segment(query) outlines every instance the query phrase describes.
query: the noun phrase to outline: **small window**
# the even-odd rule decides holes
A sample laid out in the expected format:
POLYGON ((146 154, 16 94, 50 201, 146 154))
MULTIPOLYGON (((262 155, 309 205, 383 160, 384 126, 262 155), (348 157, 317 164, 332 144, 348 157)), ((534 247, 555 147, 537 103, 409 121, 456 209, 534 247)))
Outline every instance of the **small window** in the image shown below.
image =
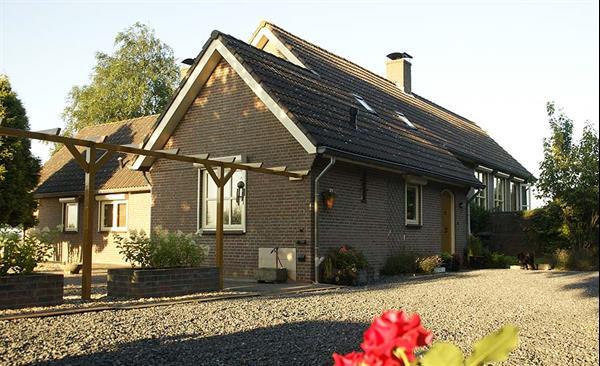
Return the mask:
POLYGON ((358 103, 359 102, 368 112, 376 114, 374 113, 376 113, 374 109, 360 96, 355 94, 354 97, 358 103))
POLYGON ((495 176, 494 179, 494 209, 501 211, 505 211, 505 200, 506 182, 505 178, 495 176))
POLYGON ((404 123, 409 127, 412 129, 417 129, 415 125, 402 113, 400 112, 396 112, 396 115, 398 119, 404 123))
POLYGON ((78 232, 78 203, 76 202, 63 203, 63 227, 65 232, 78 232))
POLYGON ((407 184, 405 186, 405 217, 406 225, 421 225, 421 186, 417 185, 407 184))
POLYGON ((100 201, 100 222, 102 231, 127 231, 127 201, 100 201))
POLYGON ((511 181, 509 186, 510 188, 510 192, 509 190, 510 196, 510 208, 507 209, 514 211, 518 211, 519 209, 517 202, 519 193, 518 190, 518 184, 514 182, 511 181))
POLYGON ((521 184, 520 189, 520 193, 521 197, 520 204, 520 209, 523 210, 529 210, 529 187, 526 185, 521 184))
MULTIPOLYGON (((475 204, 480 207, 486 209, 487 209, 487 187, 484 188, 479 190, 478 189, 477 194, 475 200, 475 204)), ((479 171, 475 171, 475 177, 483 184, 487 186, 487 173, 479 171)))
MULTIPOLYGON (((245 231, 246 172, 241 170, 235 172, 227 183, 224 188, 224 208, 223 227, 225 231, 245 231)), ((211 231, 216 229, 217 193, 217 187, 213 180, 206 170, 202 170, 202 206, 201 219, 202 229, 211 231)))

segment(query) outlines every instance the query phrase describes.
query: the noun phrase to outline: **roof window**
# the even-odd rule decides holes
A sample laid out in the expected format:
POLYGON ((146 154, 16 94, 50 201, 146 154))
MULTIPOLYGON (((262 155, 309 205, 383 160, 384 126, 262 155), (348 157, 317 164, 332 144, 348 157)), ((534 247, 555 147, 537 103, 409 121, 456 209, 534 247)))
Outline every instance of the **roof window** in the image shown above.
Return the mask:
POLYGON ((417 129, 415 125, 402 113, 400 112, 396 112, 396 115, 399 120, 403 122, 412 129, 417 129))
POLYGON ((359 102, 367 111, 371 113, 376 114, 375 110, 360 96, 355 94, 353 95, 357 102, 359 102))

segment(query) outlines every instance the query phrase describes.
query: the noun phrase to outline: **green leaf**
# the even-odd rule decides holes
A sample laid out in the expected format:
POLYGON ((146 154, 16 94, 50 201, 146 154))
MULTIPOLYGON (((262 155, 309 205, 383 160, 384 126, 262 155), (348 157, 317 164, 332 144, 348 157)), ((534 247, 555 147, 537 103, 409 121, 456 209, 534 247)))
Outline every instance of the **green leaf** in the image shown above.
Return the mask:
POLYGON ((424 355, 420 360, 420 366, 438 366, 442 365, 447 366, 462 366, 464 358, 461 350, 453 344, 444 342, 440 342, 434 344, 424 355))
POLYGON ((478 366, 492 362, 500 362, 506 360, 509 353, 518 345, 518 328, 514 326, 508 325, 503 327, 499 330, 483 338, 474 345, 474 351, 466 360, 466 366, 478 366))

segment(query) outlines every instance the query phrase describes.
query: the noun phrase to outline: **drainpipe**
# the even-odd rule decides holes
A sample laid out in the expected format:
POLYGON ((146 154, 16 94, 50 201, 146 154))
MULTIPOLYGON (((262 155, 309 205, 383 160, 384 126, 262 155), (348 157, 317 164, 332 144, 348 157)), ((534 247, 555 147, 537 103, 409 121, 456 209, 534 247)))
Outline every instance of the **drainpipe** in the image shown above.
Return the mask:
POLYGON ((313 252, 314 266, 315 276, 314 283, 318 283, 318 268, 319 264, 318 257, 318 213, 319 191, 319 182, 321 178, 326 172, 332 168, 336 161, 336 157, 330 157, 330 160, 328 164, 320 173, 315 179, 314 184, 314 215, 315 219, 314 226, 314 245, 313 252))

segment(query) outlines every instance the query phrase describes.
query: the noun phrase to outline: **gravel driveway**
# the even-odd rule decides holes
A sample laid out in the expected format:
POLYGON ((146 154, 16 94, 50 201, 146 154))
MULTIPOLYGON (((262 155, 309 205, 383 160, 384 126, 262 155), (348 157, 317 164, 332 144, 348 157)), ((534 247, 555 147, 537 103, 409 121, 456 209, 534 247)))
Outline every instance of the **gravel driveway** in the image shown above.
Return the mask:
POLYGON ((358 348, 362 333, 374 316, 386 309, 397 308, 420 313, 427 328, 433 330, 437 340, 453 341, 466 350, 475 340, 507 323, 519 326, 521 339, 519 347, 505 365, 598 365, 598 272, 579 273, 508 270, 483 270, 442 276, 426 276, 367 287, 274 298, 264 297, 121 311, 109 311, 58 317, 0 322, 0 364, 134 365, 197 364, 208 365, 329 364, 334 351, 347 352, 358 348))

